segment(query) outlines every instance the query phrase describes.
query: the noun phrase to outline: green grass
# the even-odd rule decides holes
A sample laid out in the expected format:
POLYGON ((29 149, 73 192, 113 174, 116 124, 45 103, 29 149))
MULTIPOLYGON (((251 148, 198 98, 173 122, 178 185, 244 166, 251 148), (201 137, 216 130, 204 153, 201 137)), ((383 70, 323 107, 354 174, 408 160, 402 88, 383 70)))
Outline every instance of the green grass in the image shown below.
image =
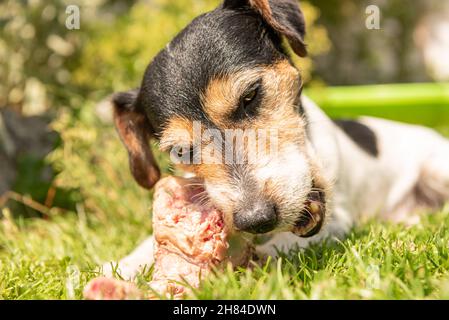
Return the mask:
MULTIPOLYGON (((318 245, 303 252, 293 252, 276 261, 269 261, 264 265, 246 269, 233 270, 229 269, 204 281, 202 288, 196 291, 192 297, 202 299, 394 299, 449 298, 449 207, 440 212, 423 217, 421 225, 409 228, 399 225, 391 225, 373 221, 357 228, 343 241, 318 245)), ((0 229, 0 299, 80 299, 84 284, 97 275, 97 265, 108 259, 116 259, 133 249, 138 242, 144 238, 149 229, 144 227, 136 220, 110 219, 103 221, 80 210, 77 215, 69 214, 48 219, 32 218, 14 218, 5 210, 0 229)))
MULTIPOLYGON (((62 195, 68 203, 61 208, 50 200, 50 209, 38 205, 38 212, 29 208, 35 203, 26 197, 8 201, 0 213, 0 299, 81 299, 83 286, 98 274, 98 266, 107 261, 119 259, 128 253, 152 231, 149 210, 151 203, 151 194, 137 187, 128 170, 126 153, 111 126, 102 124, 92 115, 91 108, 87 106, 77 114, 62 113, 52 126, 60 135, 62 143, 47 159, 57 173, 52 185, 57 193, 55 198, 62 195)), ((449 299, 449 206, 439 212, 423 216, 421 224, 410 228, 373 221, 355 228, 345 240, 315 246, 303 252, 293 252, 276 261, 270 261, 264 265, 235 271, 228 269, 204 281, 201 288, 195 291, 192 297, 202 299, 417 299, 426 298, 449 299)), ((165 157, 157 152, 156 156, 165 174, 173 173, 165 157)), ((27 189, 22 194, 32 196, 33 187, 27 189)), ((149 273, 141 278, 148 280, 149 273)), ((36 200, 44 204, 44 198, 36 200)))

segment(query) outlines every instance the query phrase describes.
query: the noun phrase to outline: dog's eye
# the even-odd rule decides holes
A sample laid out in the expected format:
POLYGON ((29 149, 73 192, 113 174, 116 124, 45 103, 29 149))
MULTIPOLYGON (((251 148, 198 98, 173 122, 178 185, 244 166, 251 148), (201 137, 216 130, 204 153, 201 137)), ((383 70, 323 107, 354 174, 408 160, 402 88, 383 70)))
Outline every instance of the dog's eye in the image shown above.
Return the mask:
POLYGON ((258 105, 260 101, 261 89, 259 82, 249 88, 242 96, 240 100, 239 107, 233 116, 235 120, 242 120, 248 117, 254 117, 257 113, 258 105))
POLYGON ((255 98, 257 94, 258 88, 255 88, 253 89, 243 97, 243 106, 245 107, 251 103, 255 98))

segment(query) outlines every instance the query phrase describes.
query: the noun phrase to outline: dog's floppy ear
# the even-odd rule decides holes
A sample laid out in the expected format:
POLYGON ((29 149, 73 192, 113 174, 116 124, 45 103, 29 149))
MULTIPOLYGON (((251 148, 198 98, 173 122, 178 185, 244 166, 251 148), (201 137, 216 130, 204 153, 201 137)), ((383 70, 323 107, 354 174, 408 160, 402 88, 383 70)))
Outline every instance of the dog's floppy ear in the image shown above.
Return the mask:
POLYGON ((294 52, 301 57, 307 56, 307 50, 304 42, 305 32, 305 22, 303 14, 299 7, 297 0, 225 0, 223 4, 223 8, 231 8, 236 9, 249 7, 256 11, 261 15, 265 22, 277 32, 287 38, 294 52))
POLYGON ((138 108, 137 103, 138 90, 135 90, 127 92, 117 93, 112 98, 114 109, 114 119, 115 125, 122 141, 128 151, 130 168, 133 175, 138 184, 144 188, 151 189, 160 177, 160 172, 150 148, 149 144, 149 140, 153 133, 151 126, 145 114, 138 108))

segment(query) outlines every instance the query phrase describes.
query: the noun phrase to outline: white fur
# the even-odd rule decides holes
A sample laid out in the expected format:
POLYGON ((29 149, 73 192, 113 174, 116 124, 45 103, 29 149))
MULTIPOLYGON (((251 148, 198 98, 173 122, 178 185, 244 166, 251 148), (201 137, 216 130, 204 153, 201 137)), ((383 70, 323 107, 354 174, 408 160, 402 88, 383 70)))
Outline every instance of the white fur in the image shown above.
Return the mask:
POLYGON ((298 219, 297 215, 303 206, 312 185, 312 178, 310 172, 310 166, 305 157, 297 145, 291 145, 283 146, 279 153, 273 156, 267 156, 260 160, 254 173, 261 191, 267 181, 271 181, 275 189, 278 196, 284 200, 277 203, 279 212, 282 216, 280 220, 284 223, 278 228, 281 229, 285 226, 292 225, 298 219), (293 193, 296 197, 290 197, 293 193))

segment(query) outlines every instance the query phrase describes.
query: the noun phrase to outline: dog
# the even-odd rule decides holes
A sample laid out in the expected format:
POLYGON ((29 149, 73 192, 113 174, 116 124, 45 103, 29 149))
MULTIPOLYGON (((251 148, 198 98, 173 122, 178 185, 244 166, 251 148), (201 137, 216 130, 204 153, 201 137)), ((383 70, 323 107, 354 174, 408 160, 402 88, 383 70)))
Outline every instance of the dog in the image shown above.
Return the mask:
MULTIPOLYGON (((296 0, 225 0, 218 8, 197 18, 183 30, 156 56, 147 68, 140 88, 116 94, 113 98, 115 126, 128 152, 131 172, 140 186, 151 189, 161 176, 149 146, 149 139, 157 139, 162 150, 170 151, 183 144, 182 154, 194 155, 193 142, 178 132, 192 132, 193 122, 199 122, 205 128, 217 131, 273 128, 277 130, 278 152, 251 163, 201 163, 179 164, 183 170, 203 179, 210 199, 223 213, 228 226, 234 230, 254 234, 269 234, 266 241, 256 247, 260 254, 273 256, 294 248, 302 248, 327 238, 342 237, 356 224, 373 217, 411 224, 418 222, 418 212, 442 207, 449 198, 449 141, 431 129, 367 117, 351 120, 333 121, 313 102, 302 94, 302 81, 299 72, 293 64, 287 46, 298 56, 306 57, 305 22, 302 12, 296 0)), ((117 270, 124 278, 131 279, 146 265, 153 264, 153 240, 151 236, 132 253, 117 264, 117 270)), ((112 263, 103 266, 104 274, 112 274, 112 263)))

